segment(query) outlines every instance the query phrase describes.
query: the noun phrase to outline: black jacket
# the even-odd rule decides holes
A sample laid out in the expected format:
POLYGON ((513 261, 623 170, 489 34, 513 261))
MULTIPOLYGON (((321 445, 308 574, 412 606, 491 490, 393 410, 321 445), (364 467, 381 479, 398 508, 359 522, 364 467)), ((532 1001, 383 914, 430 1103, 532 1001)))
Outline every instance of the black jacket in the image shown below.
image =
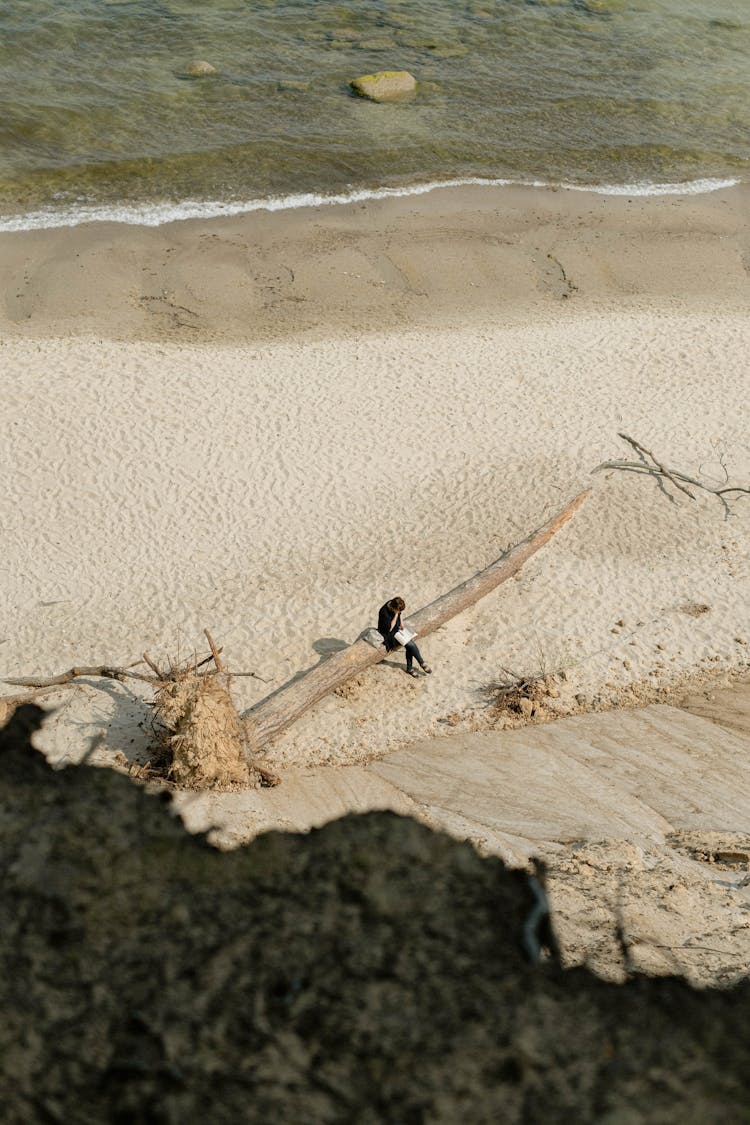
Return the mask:
POLYGON ((401 629, 401 613, 397 614, 395 622, 391 625, 393 613, 388 607, 388 602, 379 609, 378 624, 378 631, 384 638, 386 650, 390 651, 398 646, 398 642, 394 638, 394 634, 401 629))

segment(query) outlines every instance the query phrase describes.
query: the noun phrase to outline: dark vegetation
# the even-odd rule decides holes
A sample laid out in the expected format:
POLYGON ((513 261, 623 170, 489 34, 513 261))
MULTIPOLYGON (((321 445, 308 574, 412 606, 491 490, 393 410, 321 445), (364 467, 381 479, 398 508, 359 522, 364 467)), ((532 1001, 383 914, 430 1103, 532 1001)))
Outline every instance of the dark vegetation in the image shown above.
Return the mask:
POLYGON ((727 992, 698 992, 680 979, 633 979, 623 987, 604 983, 586 970, 562 971, 553 953, 533 964, 524 950, 524 928, 538 903, 528 876, 392 813, 347 817, 307 836, 271 834, 236 852, 222 853, 184 831, 164 800, 109 770, 82 767, 53 772, 28 741, 44 713, 31 704, 19 708, 0 736, 0 827, 4 860, 0 920, 2 1015, 0 1022, 0 1101, 4 1125, 210 1122, 351 1123, 398 1125, 517 1122, 671 1123, 750 1121, 750 986, 727 992))

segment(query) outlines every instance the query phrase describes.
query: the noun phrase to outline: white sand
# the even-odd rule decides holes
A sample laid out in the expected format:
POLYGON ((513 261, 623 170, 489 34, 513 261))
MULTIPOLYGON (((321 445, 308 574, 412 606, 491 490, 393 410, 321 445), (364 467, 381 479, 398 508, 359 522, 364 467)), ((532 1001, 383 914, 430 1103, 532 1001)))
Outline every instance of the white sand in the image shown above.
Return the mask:
MULTIPOLYGON (((423 643, 435 674, 411 681, 392 657, 319 704, 271 747, 267 759, 285 778, 276 791, 179 796, 185 822, 230 845, 272 825, 305 828, 346 810, 385 802, 518 861, 534 850, 549 859, 551 899, 567 960, 618 972, 614 919, 623 921, 637 966, 724 984, 747 972, 746 793, 736 782, 747 756, 748 695, 697 692, 690 707, 718 727, 700 740, 680 711, 666 743, 647 714, 590 715, 520 731, 480 734, 506 722, 487 707, 487 687, 508 668, 520 673, 565 672, 548 704, 561 715, 660 698, 670 685, 716 683, 748 668, 750 653, 750 496, 737 497, 729 514, 715 497, 687 498, 645 476, 589 473, 603 459, 633 456, 616 432, 630 432, 669 464, 708 480, 750 482, 748 194, 747 185, 703 197, 630 200, 532 189, 448 190, 415 200, 137 229, 111 224, 2 236, 0 324, 0 674, 56 673, 73 664, 128 661, 205 648, 204 625, 224 646, 229 667, 261 676, 235 679, 237 703, 246 708, 360 633, 386 598, 400 593, 414 610, 488 564, 590 484, 593 493, 571 523, 512 580, 423 643), (728 863, 711 862, 718 831, 728 863)), ((152 716, 141 691, 92 678, 52 694, 41 746, 55 763, 87 760, 126 769, 148 760, 152 716)))
MULTIPOLYGON (((588 475, 605 458, 631 456, 616 431, 630 432, 672 467, 716 481, 723 461, 733 479, 750 484, 750 409, 746 395, 750 323, 744 315, 692 312, 571 314, 564 303, 560 315, 528 324, 309 343, 227 346, 5 339, 0 349, 2 582, 1 673, 55 673, 75 663, 117 662, 205 647, 201 628, 211 628, 232 668, 265 677, 237 679, 237 702, 247 707, 374 621, 379 604, 399 593, 414 610, 500 555, 590 482, 594 493, 569 525, 508 584, 424 642, 435 675, 413 681, 390 659, 314 709, 272 748, 268 760, 277 766, 351 762, 382 754, 396 745, 485 722, 485 687, 506 669, 567 671, 560 710, 570 709, 575 693, 609 698, 629 684, 669 683, 698 669, 740 669, 750 660, 750 495, 737 500, 729 516, 715 497, 669 496, 654 480, 623 473, 588 475), (697 617, 684 610, 692 602, 709 608, 697 617)), ((148 712, 128 687, 93 682, 71 693, 45 736, 51 755, 75 757, 100 732, 107 750, 137 757, 146 751, 148 712)))

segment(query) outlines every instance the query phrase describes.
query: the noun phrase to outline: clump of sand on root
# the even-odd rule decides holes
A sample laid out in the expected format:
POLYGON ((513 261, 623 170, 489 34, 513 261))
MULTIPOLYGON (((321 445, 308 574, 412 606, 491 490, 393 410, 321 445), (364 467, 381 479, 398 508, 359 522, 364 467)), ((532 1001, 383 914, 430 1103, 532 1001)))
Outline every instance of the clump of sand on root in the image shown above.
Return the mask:
POLYGON ((260 786, 260 774, 247 763, 242 727, 230 694, 226 676, 199 673, 192 669, 163 682, 156 691, 155 714, 161 726, 161 742, 171 761, 168 770, 169 777, 179 786, 198 789, 215 789, 260 786))

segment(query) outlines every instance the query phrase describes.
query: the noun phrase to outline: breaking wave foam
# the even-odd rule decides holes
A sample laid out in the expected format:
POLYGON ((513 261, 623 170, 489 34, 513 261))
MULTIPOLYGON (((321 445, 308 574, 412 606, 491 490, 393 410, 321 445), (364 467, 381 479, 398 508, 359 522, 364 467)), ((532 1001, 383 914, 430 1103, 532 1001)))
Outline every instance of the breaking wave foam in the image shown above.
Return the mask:
POLYGON ((467 177, 394 188, 358 189, 336 194, 301 193, 242 201, 190 201, 115 205, 78 203, 57 208, 48 208, 0 219, 0 233, 76 226, 92 222, 111 222, 145 226, 158 226, 177 221, 231 216, 263 210, 272 211, 347 204, 384 199, 423 195, 442 188, 466 186, 552 188, 617 196, 698 195, 734 186, 740 181, 736 179, 701 179, 685 183, 588 185, 546 183, 541 181, 519 181, 478 177, 467 177))

